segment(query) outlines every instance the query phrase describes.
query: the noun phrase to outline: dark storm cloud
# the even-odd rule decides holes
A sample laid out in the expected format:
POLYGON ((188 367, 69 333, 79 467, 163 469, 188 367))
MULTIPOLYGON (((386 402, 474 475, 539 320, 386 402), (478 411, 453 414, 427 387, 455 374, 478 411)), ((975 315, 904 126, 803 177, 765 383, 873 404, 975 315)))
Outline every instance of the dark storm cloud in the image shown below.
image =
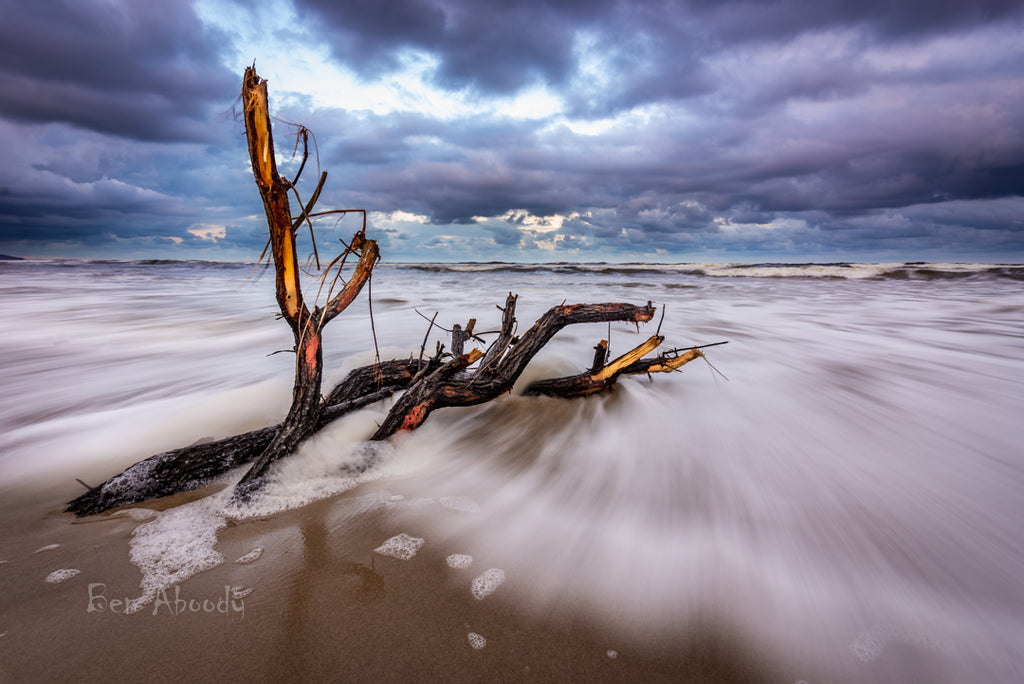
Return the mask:
POLYGON ((227 109, 236 80, 220 62, 217 45, 187 3, 84 0, 35 0, 31 2, 0 0, 0 114, 15 120, 34 123, 63 122, 84 128, 140 140, 197 140, 206 138, 206 125, 215 111, 227 109))
POLYGON ((332 48, 340 60, 372 76, 398 65, 403 50, 410 48, 426 51, 439 57, 441 62, 437 77, 440 84, 455 88, 473 86, 489 92, 507 92, 516 90, 537 78, 555 84, 562 83, 573 71, 572 37, 577 30, 601 14, 611 3, 605 0, 580 0, 557 2, 534 0, 512 3, 495 0, 389 0, 353 0, 342 2, 327 0, 297 0, 296 7, 328 25, 332 48))
MULTIPOLYGON (((735 0, 713 1, 655 0, 636 2, 621 0, 396 0, 385 2, 370 0, 295 0, 305 16, 323 22, 336 58, 370 77, 398 66, 405 49, 421 50, 438 59, 437 84, 454 89, 470 87, 491 93, 511 93, 537 80, 568 89, 575 113, 600 116, 647 102, 683 99, 712 92, 717 86, 705 69, 705 57, 749 44, 768 43, 782 44, 809 32, 849 28, 858 30, 865 46, 881 41, 910 41, 1003 20, 1019 21, 1024 13, 1020 0, 911 0, 903 3, 886 0, 735 0), (579 49, 586 46, 610 72, 608 80, 594 79, 581 69, 579 49)), ((792 86, 810 93, 844 88, 843 63, 833 63, 829 69, 806 69, 792 86)))
MULTIPOLYGON (((722 219, 737 224, 768 224, 777 218, 796 217, 824 227, 842 224, 841 217, 877 216, 879 210, 946 201, 1003 197, 1021 194, 1019 159, 1024 159, 1024 119, 1012 98, 996 109, 980 93, 959 89, 980 104, 963 104, 955 111, 935 111, 930 101, 907 105, 901 116, 868 124, 857 117, 876 117, 872 110, 848 116, 845 127, 794 121, 782 109, 765 112, 751 123, 741 119, 694 124, 677 122, 672 112, 645 120, 643 128, 615 130, 599 136, 577 135, 564 126, 487 116, 472 116, 442 124, 425 115, 352 113, 322 110, 310 121, 324 144, 324 163, 334 169, 330 186, 345 189, 341 201, 382 211, 401 209, 427 215, 435 223, 473 223, 475 217, 501 216, 511 211, 525 211, 535 216, 589 214, 589 218, 568 223, 566 230, 619 246, 693 247, 695 233, 717 234, 722 219)), ((513 232, 486 227, 498 245, 517 244, 513 232)))
POLYGON ((727 41, 761 40, 778 41, 812 29, 854 26, 865 27, 875 36, 890 39, 912 38, 952 30, 959 30, 1021 14, 1021 3, 1016 0, 975 0, 971 2, 956 0, 905 0, 898 2, 887 0, 820 0, 812 2, 800 0, 708 0, 688 4, 700 16, 714 27, 717 34, 727 41))
MULTIPOLYGON (((970 54, 904 56, 932 38, 966 39, 972 30, 994 27, 1020 32, 1023 3, 994 0, 975 2, 728 2, 490 2, 446 0, 387 3, 330 3, 318 0, 299 0, 299 7, 326 22, 333 50, 339 59, 369 75, 394 66, 406 48, 422 50, 438 60, 436 77, 443 86, 509 94, 539 79, 561 90, 573 116, 601 117, 659 101, 676 108, 595 137, 544 127, 544 123, 475 118, 438 124, 424 118, 366 118, 345 134, 338 158, 365 165, 351 181, 367 200, 427 214, 435 223, 461 223, 523 209, 538 215, 596 212, 586 224, 594 237, 664 240, 673 232, 719 231, 715 218, 751 224, 799 214, 814 224, 836 225, 833 219, 935 202, 1014 196, 1024 193, 1024 100, 1020 86, 1024 52, 1001 54, 968 47, 970 54), (801 105, 830 107, 801 117, 791 108, 801 105)), ((512 234, 495 237, 510 245, 512 234)))
POLYGON ((54 244, 73 251, 114 253, 134 248, 162 251, 176 245, 215 244, 187 232, 197 222, 231 223, 239 210, 224 211, 225 205, 237 205, 239 171, 231 158, 243 150, 227 113, 238 89, 237 79, 221 63, 223 40, 203 27, 190 4, 91 0, 22 2, 0 1, 0 140, 6 156, 0 170, 0 241, 28 254, 46 253, 54 244), (203 147, 200 142, 219 143, 220 147, 203 147))

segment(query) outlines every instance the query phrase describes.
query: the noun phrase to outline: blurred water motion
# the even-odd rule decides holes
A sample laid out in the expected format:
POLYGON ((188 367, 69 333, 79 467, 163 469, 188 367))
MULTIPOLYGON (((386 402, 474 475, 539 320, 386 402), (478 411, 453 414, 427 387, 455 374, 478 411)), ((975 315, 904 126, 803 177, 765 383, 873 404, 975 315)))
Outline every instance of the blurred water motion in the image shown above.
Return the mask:
MULTIPOLYGON (((417 352, 426 326, 416 309, 447 327, 477 316, 479 330, 495 328, 506 292, 518 292, 520 329, 550 306, 567 301, 647 301, 668 305, 662 332, 674 347, 729 340, 708 353, 728 382, 698 360, 679 375, 628 379, 613 394, 576 401, 507 397, 482 407, 436 412, 421 430, 400 442, 392 458, 418 470, 395 485, 406 497, 461 497, 480 509, 431 513, 436 536, 507 572, 508 587, 523 602, 543 606, 555 601, 627 626, 638 635, 683 634, 696 625, 716 624, 747 645, 840 679, 876 681, 1014 681, 1024 677, 1018 646, 1024 639, 1024 455, 1020 417, 1024 401, 1024 296, 1018 270, 992 267, 764 267, 739 273, 713 268, 575 267, 463 267, 380 267, 373 283, 376 331, 385 355, 417 352)), ((6 329, 0 341, 0 483, 92 477, 97 482, 149 453, 274 422, 284 413, 290 396, 291 357, 269 353, 292 346, 288 329, 275 319, 272 278, 251 279, 252 266, 219 264, 64 263, 0 265, 0 313, 6 329)), ((365 300, 328 327, 325 347, 330 378, 373 358, 365 300)), ((609 334, 605 325, 568 328, 537 358, 529 377, 577 372, 589 364, 593 343, 609 334)), ((613 356, 641 340, 631 326, 612 325, 613 356)), ((332 469, 338 446, 326 439, 304 455, 332 469)))

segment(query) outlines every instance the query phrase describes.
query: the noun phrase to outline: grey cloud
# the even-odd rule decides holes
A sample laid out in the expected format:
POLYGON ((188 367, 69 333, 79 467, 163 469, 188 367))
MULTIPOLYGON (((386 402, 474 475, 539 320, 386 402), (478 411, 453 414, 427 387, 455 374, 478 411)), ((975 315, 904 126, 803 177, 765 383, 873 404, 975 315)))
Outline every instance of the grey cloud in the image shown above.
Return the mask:
POLYGON ((1023 7, 1018 0, 980 0, 973 2, 961 2, 957 0, 907 0, 903 2, 890 2, 886 0, 822 0, 815 2, 799 0, 736 0, 710 1, 687 3, 727 41, 764 39, 774 41, 794 36, 806 31, 841 26, 857 26, 866 28, 873 34, 887 38, 912 38, 952 29, 960 30, 980 24, 1021 16, 1023 7))
POLYGON ((205 30, 189 4, 86 0, 21 2, 2 0, 0 10, 0 113, 13 119, 28 122, 66 122, 76 126, 135 139, 167 141, 208 139, 206 126, 216 110, 227 110, 235 94, 237 80, 219 62, 218 41, 205 30))
MULTIPOLYGON (((510 93, 538 81, 557 87, 572 88, 568 98, 577 116, 603 116, 649 102, 689 100, 715 92, 720 86, 707 70, 707 59, 739 46, 785 42, 810 32, 846 27, 861 32, 863 49, 880 40, 911 40, 1000 21, 1019 22, 1024 16, 1024 6, 1017 0, 981 0, 977 2, 914 0, 907 2, 831 0, 809 3, 802 0, 727 0, 720 2, 653 0, 649 2, 601 1, 398 0, 385 3, 363 0, 338 3, 327 0, 295 0, 304 16, 321 21, 337 59, 371 77, 398 66, 406 49, 423 50, 438 60, 437 84, 452 89, 474 88, 486 93, 510 93), (607 77, 595 82, 581 69, 579 50, 586 45, 611 69, 607 77)), ((775 86, 795 95, 800 92, 817 97, 832 90, 863 87, 862 80, 842 75, 843 65, 839 62, 824 69, 810 66, 790 82, 775 86)))
MULTIPOLYGON (((424 213, 430 224, 379 237, 452 250, 477 248, 507 256, 547 243, 596 255, 715 249, 740 251, 856 249, 859 244, 922 250, 930 240, 968 251, 973 240, 1021 249, 1020 197, 1024 194, 1024 51, 1007 38, 1022 32, 1020 2, 924 3, 755 1, 695 2, 400 0, 394 2, 295 0, 311 40, 327 39, 335 56, 369 79, 398 65, 414 49, 436 60, 435 82, 479 103, 541 81, 565 100, 570 117, 622 117, 617 125, 598 135, 580 135, 558 118, 524 120, 486 114, 443 120, 421 113, 315 109, 301 94, 286 99, 282 117, 311 127, 320 143, 321 165, 332 173, 319 206, 424 213), (554 237, 532 231, 527 217, 568 216, 554 237), (960 51, 951 57, 927 41, 943 35, 960 51), (833 28, 848 41, 831 49, 833 28), (588 72, 591 57, 608 70, 588 72), (1005 40, 996 51, 985 41, 1005 40)), ((247 171, 240 125, 215 119, 234 99, 239 79, 221 66, 218 50, 231 48, 229 37, 210 35, 187 4, 0 2, 0 146, 7 156, 0 173, 0 240, 137 240, 154 246, 169 236, 200 245, 186 230, 196 222, 230 226, 225 245, 258 251, 264 238, 258 195, 247 171)), ((279 151, 291 146, 288 128, 276 128, 279 151)), ((307 171, 299 192, 308 193, 315 175, 307 171)))
POLYGON ((373 0, 360 0, 338 3, 327 0, 297 0, 296 5, 307 17, 314 17, 329 26, 332 49, 339 59, 371 76, 399 65, 402 50, 409 48, 425 50, 442 58, 437 75, 438 83, 452 88, 475 87, 487 92, 512 92, 536 79, 556 84, 563 83, 573 69, 572 40, 575 31, 612 4, 604 0, 585 2, 578 0, 557 2, 530 0, 512 3, 494 0, 398 0, 384 3, 373 0))

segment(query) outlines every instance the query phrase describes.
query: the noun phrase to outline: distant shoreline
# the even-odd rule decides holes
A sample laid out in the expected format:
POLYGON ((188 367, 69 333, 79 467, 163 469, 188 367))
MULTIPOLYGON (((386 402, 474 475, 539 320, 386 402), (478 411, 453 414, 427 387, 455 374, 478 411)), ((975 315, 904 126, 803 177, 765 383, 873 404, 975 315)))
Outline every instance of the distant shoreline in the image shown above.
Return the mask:
POLYGON ((17 261, 24 260, 24 258, 20 257, 7 255, 3 254, 0 254, 0 260, 9 261, 17 261))

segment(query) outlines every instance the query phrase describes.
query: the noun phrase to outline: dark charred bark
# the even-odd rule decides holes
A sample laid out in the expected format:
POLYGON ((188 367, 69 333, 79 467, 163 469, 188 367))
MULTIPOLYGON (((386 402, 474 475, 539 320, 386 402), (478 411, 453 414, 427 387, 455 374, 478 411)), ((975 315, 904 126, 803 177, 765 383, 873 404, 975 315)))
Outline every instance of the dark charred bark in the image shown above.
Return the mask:
POLYGON ((477 360, 472 352, 458 356, 449 363, 414 383, 395 404, 371 440, 384 440, 397 432, 415 429, 437 408, 475 405, 489 401, 510 390, 530 361, 559 330, 570 324, 621 321, 638 323, 651 320, 655 310, 649 302, 645 307, 619 303, 562 305, 551 308, 518 341, 512 338, 515 321, 516 296, 510 293, 505 306, 501 333, 482 358, 479 370, 471 374, 457 373, 477 360))
MULTIPOLYGON (((65 510, 80 516, 99 513, 110 509, 205 486, 231 470, 252 462, 267 450, 285 425, 281 423, 219 440, 201 443, 151 456, 68 503, 65 510)), ((313 428, 314 433, 340 417, 390 396, 408 386, 418 369, 427 367, 433 361, 398 360, 356 369, 337 385, 322 407, 319 421, 313 428), (384 384, 377 386, 374 377, 380 378, 384 384)))
POLYGON ((81 516, 97 514, 113 508, 203 487, 230 470, 250 462, 271 443, 279 426, 271 426, 224 439, 196 445, 157 454, 135 464, 124 471, 69 502, 63 510, 81 516))

